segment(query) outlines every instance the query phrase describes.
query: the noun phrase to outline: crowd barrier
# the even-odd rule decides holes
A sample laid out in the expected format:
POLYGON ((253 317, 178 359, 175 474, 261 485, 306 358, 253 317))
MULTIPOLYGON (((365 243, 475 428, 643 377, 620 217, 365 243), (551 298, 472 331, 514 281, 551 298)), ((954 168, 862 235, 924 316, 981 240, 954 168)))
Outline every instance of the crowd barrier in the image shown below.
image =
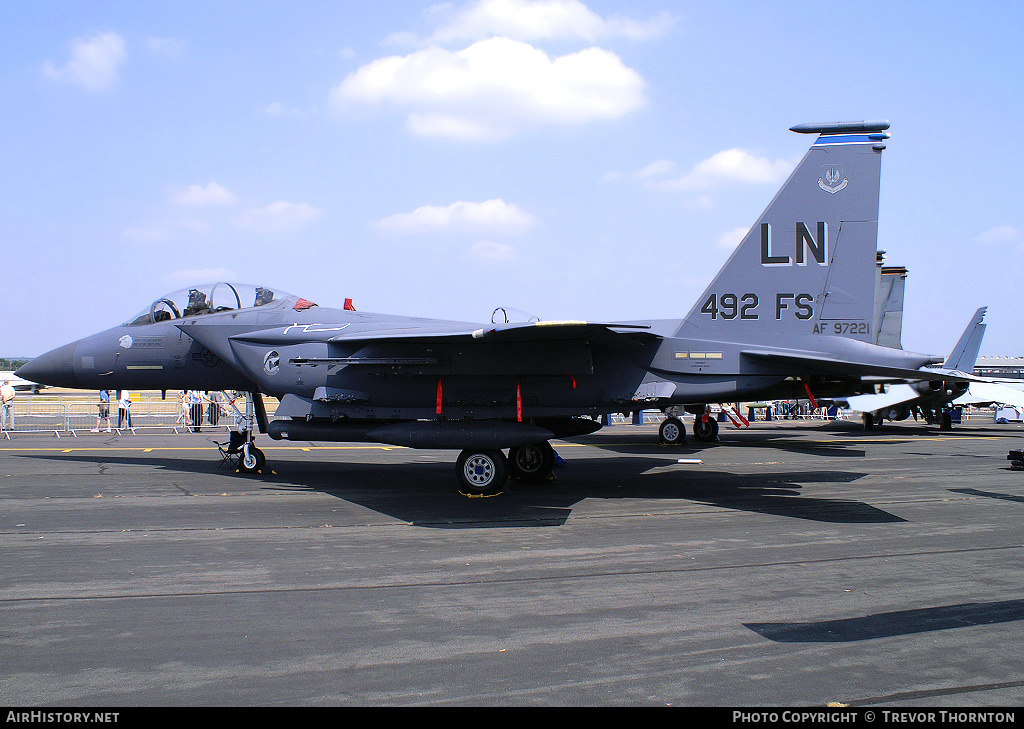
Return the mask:
MULTIPOLYGON (((198 424, 191 421, 191 411, 186 408, 178 397, 136 396, 132 399, 127 418, 119 408, 116 399, 107 404, 109 415, 108 419, 99 419, 100 403, 98 399, 78 396, 26 395, 19 394, 13 404, 14 427, 4 431, 3 436, 10 440, 10 433, 51 433, 57 437, 69 436, 74 437, 94 431, 118 433, 159 430, 181 433, 193 432, 197 429, 221 432, 231 429, 238 423, 240 416, 228 403, 216 404, 217 412, 211 423, 210 404, 202 404, 202 416, 198 424)), ((272 413, 276 406, 276 401, 267 408, 272 413)), ((236 403, 244 412, 244 402, 236 403)))
MULTIPOLYGON (((98 421, 99 400, 81 396, 21 395, 13 403, 15 427, 0 436, 10 439, 10 433, 51 433, 58 437, 73 436, 97 430, 117 433, 159 430, 181 433, 194 432, 198 424, 192 423, 188 406, 184 406, 178 397, 136 396, 132 401, 129 422, 120 416, 117 400, 109 402, 109 421, 98 421)), ((803 420, 822 421, 852 418, 850 411, 820 408, 815 411, 785 416, 772 409, 771 415, 762 407, 742 411, 748 420, 803 420)), ((209 404, 203 404, 199 429, 222 433, 236 426, 241 416, 226 400, 217 406, 219 411, 213 423, 209 416, 209 404)), ((602 416, 601 421, 605 426, 627 424, 659 424, 667 417, 662 411, 646 410, 627 415, 617 414, 602 416)), ((963 419, 993 418, 992 410, 964 408, 963 419)), ((265 407, 272 418, 278 401, 270 398, 265 407)), ((726 414, 715 408, 711 415, 724 422, 726 414)), ((244 410, 244 402, 235 402, 239 409, 244 410)))

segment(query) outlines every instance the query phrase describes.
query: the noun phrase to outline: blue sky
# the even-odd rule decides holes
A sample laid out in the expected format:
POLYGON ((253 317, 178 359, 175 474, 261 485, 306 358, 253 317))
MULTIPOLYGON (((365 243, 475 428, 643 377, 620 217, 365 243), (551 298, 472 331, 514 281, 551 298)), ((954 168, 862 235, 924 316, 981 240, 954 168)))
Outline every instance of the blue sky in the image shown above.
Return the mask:
POLYGON ((483 0, 472 2, 62 2, 11 0, 0 5, 0 91, 5 102, 0 130, 0 356, 31 356, 125 320, 159 295, 192 284, 224 279, 266 284, 333 307, 350 297, 361 310, 485 322, 499 305, 547 318, 606 320, 683 317, 813 139, 787 131, 795 123, 888 118, 892 137, 883 158, 879 242, 890 264, 909 268, 903 335, 905 349, 944 355, 978 306, 990 306, 983 354, 1021 355, 1020 286, 1024 278, 1024 212, 1021 178, 1024 82, 1019 43, 1024 31, 1024 3, 901 2, 872 6, 811 2, 645 2, 483 0))

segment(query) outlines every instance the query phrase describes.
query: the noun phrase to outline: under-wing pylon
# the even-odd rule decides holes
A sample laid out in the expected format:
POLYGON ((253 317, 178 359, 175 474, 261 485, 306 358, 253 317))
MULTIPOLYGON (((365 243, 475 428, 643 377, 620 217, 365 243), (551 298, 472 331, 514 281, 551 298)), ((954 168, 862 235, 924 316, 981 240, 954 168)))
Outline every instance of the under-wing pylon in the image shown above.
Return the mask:
MULTIPOLYGON (((548 441, 592 432, 601 426, 593 419, 609 413, 681 406, 695 415, 695 436, 708 437, 700 428, 708 403, 848 394, 865 391, 867 378, 921 379, 920 367, 940 359, 877 344, 876 275, 880 160, 888 137, 886 121, 793 126, 795 132, 815 135, 808 152, 685 317, 624 322, 532 321, 483 324, 425 319, 320 307, 304 299, 266 288, 218 282, 159 298, 127 323, 45 353, 19 371, 34 381, 81 388, 240 390, 251 393, 247 418, 273 439, 372 442, 460 451, 456 472, 463 492, 482 496, 499 491, 508 476, 540 479, 549 475, 555 456, 548 441), (262 409, 263 392, 281 400, 272 421, 262 409)), ((263 460, 251 426, 244 448, 243 469, 259 470, 263 460)), ((686 434, 679 420, 678 438, 686 434)))

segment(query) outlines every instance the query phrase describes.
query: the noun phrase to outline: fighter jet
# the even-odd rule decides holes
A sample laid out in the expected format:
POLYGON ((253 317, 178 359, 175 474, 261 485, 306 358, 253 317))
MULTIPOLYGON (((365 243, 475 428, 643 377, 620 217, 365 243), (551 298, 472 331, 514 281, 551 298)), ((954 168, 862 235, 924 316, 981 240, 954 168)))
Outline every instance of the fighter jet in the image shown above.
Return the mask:
MULTIPOLYGON (((942 359, 876 344, 876 269, 880 159, 888 138, 888 121, 795 125, 793 132, 817 135, 810 149, 708 287, 683 318, 624 322, 540 321, 475 323, 433 320, 321 307, 305 299, 267 288, 217 282, 161 297, 125 323, 46 353, 19 369, 19 375, 37 382, 80 388, 237 390, 250 393, 246 415, 273 439, 372 442, 419 448, 459 450, 456 472, 461 492, 475 497, 500 492, 507 478, 538 479, 548 477, 556 457, 549 441, 594 432, 602 415, 679 406, 694 415, 694 437, 708 439, 717 423, 706 415, 710 403, 847 394, 868 391, 879 379, 922 380, 921 367, 942 359), (262 393, 280 400, 272 422, 266 415, 262 393)), ((261 471, 266 460, 247 428, 240 468, 261 471)), ((667 440, 678 442, 686 435, 682 421, 672 418, 667 440)))
POLYGON ((1024 393, 993 378, 985 378, 972 375, 986 327, 984 320, 988 307, 982 307, 977 310, 941 368, 926 368, 932 375, 931 379, 908 383, 898 383, 881 386, 885 391, 835 399, 838 404, 863 413, 865 429, 871 429, 885 420, 900 421, 919 414, 929 423, 938 423, 944 431, 952 428, 952 419, 949 407, 961 404, 1006 404, 1024 407, 1024 393))
POLYGON ((0 382, 7 380, 16 391, 28 391, 33 393, 37 393, 43 389, 45 385, 30 381, 17 376, 13 371, 0 371, 0 382))

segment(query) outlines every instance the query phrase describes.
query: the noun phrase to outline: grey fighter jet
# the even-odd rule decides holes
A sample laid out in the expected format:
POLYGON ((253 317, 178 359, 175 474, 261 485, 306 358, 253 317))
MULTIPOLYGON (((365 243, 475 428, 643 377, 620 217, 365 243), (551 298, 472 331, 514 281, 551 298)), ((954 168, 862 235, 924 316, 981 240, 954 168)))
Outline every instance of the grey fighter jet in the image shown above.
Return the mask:
POLYGON ((925 368, 931 375, 931 379, 907 383, 897 383, 881 386, 883 391, 836 399, 837 404, 863 413, 863 421, 866 429, 870 429, 886 420, 897 421, 920 415, 929 423, 938 423, 944 431, 952 428, 952 418, 949 408, 955 405, 970 404, 976 405, 1003 404, 1024 407, 1024 392, 1012 386, 1024 384, 1019 381, 1011 383, 972 375, 986 327, 984 320, 988 307, 982 307, 977 310, 952 351, 940 368, 925 368))
MULTIPOLYGON (((534 480, 548 476, 556 457, 548 441, 593 432, 601 415, 682 406, 694 416, 694 438, 711 439, 718 424, 706 415, 710 403, 848 394, 866 391, 881 379, 900 381, 923 379, 919 368, 942 359, 876 344, 876 247, 881 155, 888 137, 886 121, 796 125, 791 131, 817 135, 808 152, 703 294, 682 319, 623 322, 539 321, 482 324, 422 319, 326 308, 273 289, 219 283, 161 297, 126 323, 43 354, 19 370, 20 377, 47 384, 94 389, 164 389, 240 390, 250 393, 247 415, 272 439, 376 442, 418 448, 460 450, 456 471, 462 493, 485 496, 500 491, 508 476, 534 480), (272 422, 263 410, 261 392, 281 400, 272 422)), ((259 471, 266 459, 255 445, 252 427, 243 446, 242 470, 259 471)), ((676 443, 686 435, 682 421, 672 417, 662 429, 662 439, 676 443)))

